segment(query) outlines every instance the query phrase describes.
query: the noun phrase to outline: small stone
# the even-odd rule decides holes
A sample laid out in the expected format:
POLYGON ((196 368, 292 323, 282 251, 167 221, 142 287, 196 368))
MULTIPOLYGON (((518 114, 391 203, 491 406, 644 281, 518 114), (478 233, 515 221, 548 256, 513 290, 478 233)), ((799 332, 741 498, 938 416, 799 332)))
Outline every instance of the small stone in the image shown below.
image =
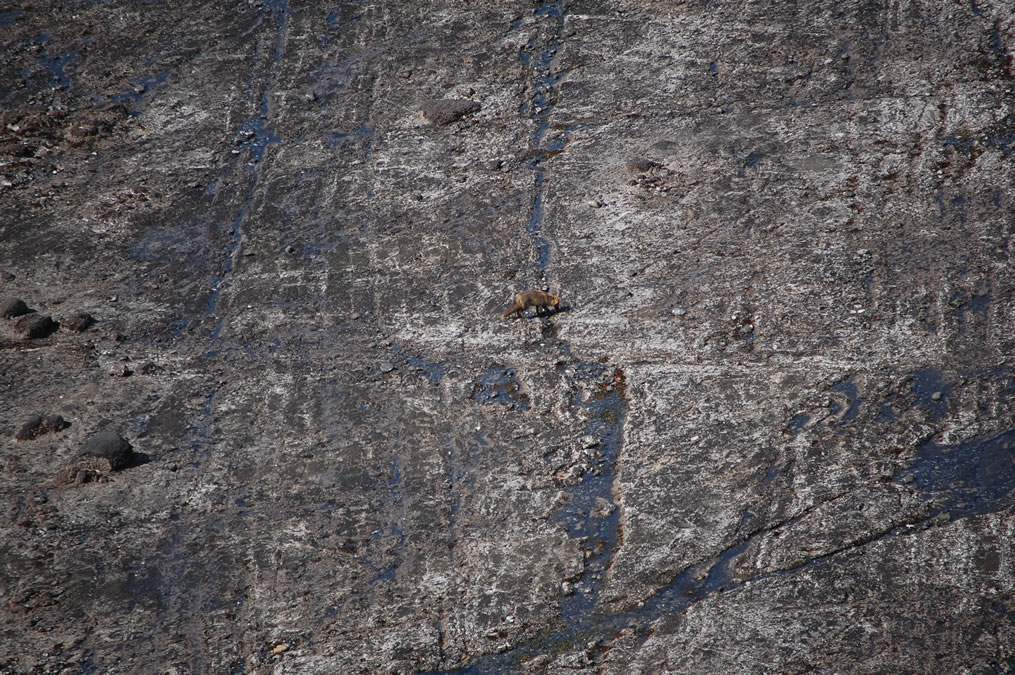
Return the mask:
POLYGON ((72 316, 65 318, 60 322, 61 326, 67 330, 74 332, 81 332, 85 330, 95 323, 94 317, 87 313, 79 313, 72 316))
POLYGON ((14 274, 6 270, 0 270, 0 280, 7 282, 12 281, 16 278, 14 274))
POLYGON ((394 364, 386 361, 379 364, 380 371, 383 373, 387 373, 393 371, 395 368, 394 364))
POLYGON ((612 514, 616 509, 616 505, 608 500, 598 496, 595 501, 595 506, 590 514, 595 517, 606 517, 612 514))
POLYGON ((15 323, 14 330, 20 339, 40 339, 48 336, 58 329, 59 325, 53 321, 50 316, 33 313, 22 317, 15 323))
POLYGON ((27 314, 29 310, 25 303, 21 299, 14 297, 6 297, 0 304, 0 314, 5 318, 10 318, 20 316, 27 314))
POLYGON ((627 162, 626 167, 630 172, 639 173, 649 172, 653 170, 664 168, 658 163, 643 157, 633 159, 627 162))
POLYGON ((425 118, 434 125, 441 126, 449 124, 469 114, 475 113, 481 109, 480 104, 466 99, 443 99, 429 101, 423 105, 422 111, 425 118))
POLYGON ((60 415, 53 415, 41 416, 37 415, 30 418, 26 421, 15 435, 15 439, 19 441, 31 440, 47 433, 60 431, 70 425, 60 415))
POLYGON ((586 435, 581 438, 581 443, 583 448, 589 449, 595 447, 599 444, 599 440, 595 436, 591 435, 586 435))
POLYGON ((109 465, 109 470, 116 471, 130 466, 134 459, 134 452, 131 445, 116 432, 107 430, 96 433, 89 438, 80 452, 79 457, 92 457, 107 461, 109 465))
POLYGON ((110 369, 110 376, 121 377, 128 377, 134 373, 126 364, 119 364, 110 369))
POLYGON ((941 400, 942 396, 942 392, 939 391, 935 392, 931 395, 931 400, 936 401, 937 401, 941 400))
POLYGON ((271 655, 278 655, 283 653, 289 649, 289 645, 283 643, 275 646, 271 651, 271 655))
POLYGON ((561 593, 565 596, 569 596, 574 594, 574 586, 571 582, 565 581, 561 585, 561 593))

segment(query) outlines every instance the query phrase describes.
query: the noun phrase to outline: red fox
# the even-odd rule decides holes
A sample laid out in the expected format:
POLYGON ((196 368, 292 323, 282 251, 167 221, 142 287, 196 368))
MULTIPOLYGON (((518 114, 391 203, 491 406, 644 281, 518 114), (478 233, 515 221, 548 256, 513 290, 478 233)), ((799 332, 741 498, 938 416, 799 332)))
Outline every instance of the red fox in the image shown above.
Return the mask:
POLYGON ((557 309, 560 301, 558 296, 542 291, 527 290, 519 293, 515 296, 512 304, 503 314, 502 318, 506 318, 515 313, 523 313, 528 308, 533 306, 536 310, 536 314, 539 315, 541 309, 548 313, 550 308, 557 309))

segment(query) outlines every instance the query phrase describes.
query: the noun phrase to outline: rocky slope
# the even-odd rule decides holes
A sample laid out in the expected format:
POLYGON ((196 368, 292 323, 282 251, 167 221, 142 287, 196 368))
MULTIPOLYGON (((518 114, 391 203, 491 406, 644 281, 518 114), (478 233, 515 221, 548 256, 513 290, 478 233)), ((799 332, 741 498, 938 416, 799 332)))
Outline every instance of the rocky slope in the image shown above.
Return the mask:
POLYGON ((0 422, 4 519, 0 536, 0 667, 6 672, 543 672, 1007 672, 1015 668, 1015 307, 1014 302, 1015 13, 1007 3, 521 2, 60 2, 41 0, 0 12, 0 296, 8 297, 0 323, 0 422), (499 318, 515 291, 545 287, 561 294, 563 309, 549 317, 499 318))

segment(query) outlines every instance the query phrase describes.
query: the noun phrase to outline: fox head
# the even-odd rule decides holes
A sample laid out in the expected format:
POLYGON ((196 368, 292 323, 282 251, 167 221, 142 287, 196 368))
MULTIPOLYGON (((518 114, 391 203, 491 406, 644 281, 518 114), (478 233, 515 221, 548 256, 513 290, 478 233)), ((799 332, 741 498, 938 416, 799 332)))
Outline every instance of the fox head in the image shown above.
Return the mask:
POLYGON ((554 307, 559 307, 559 296, 547 293, 548 300, 550 305, 554 307))

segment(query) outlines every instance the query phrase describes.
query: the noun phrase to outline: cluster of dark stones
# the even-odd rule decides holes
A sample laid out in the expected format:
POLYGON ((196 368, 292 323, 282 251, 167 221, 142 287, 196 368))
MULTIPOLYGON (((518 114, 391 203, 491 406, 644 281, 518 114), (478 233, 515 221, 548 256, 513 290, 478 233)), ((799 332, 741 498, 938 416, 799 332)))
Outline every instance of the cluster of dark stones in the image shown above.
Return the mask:
MULTIPOLYGON (((16 297, 6 297, 0 303, 0 316, 6 319, 16 319, 13 328, 13 333, 21 340, 41 339, 49 336, 61 327, 61 323, 54 320, 51 316, 38 313, 27 306, 24 301, 16 297)), ((94 323, 94 319, 90 314, 81 312, 64 319, 62 324, 65 329, 74 332, 82 332, 88 328, 94 323)))
POLYGON ((20 339, 24 340, 45 338, 57 330, 60 325, 49 316, 37 313, 30 309, 23 300, 15 297, 6 297, 0 304, 0 315, 7 319, 17 319, 13 327, 14 334, 20 339))
POLYGON ((62 416, 58 415, 35 415, 28 419, 15 434, 15 439, 19 441, 31 440, 48 433, 61 431, 69 426, 62 416))

